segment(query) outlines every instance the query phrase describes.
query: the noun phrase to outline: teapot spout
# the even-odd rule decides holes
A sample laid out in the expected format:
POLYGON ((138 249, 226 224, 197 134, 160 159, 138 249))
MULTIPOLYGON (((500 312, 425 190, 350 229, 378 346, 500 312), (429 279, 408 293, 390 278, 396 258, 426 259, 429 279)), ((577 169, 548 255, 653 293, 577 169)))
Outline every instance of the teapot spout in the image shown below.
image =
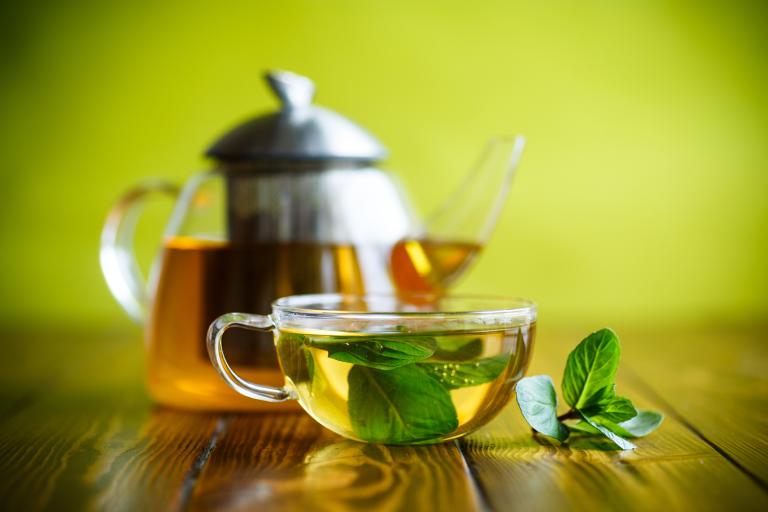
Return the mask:
POLYGON ((494 138, 489 141, 477 162, 454 192, 425 222, 425 234, 432 239, 460 240, 485 245, 490 237, 502 211, 510 190, 512 181, 525 145, 525 138, 521 136, 507 138, 494 138))
POLYGON ((401 293, 442 293, 466 271, 491 235, 505 204, 525 143, 523 135, 509 138, 497 138, 490 140, 477 163, 447 200, 427 218, 420 231, 402 240, 393 248, 390 261, 391 273, 396 286, 401 293))

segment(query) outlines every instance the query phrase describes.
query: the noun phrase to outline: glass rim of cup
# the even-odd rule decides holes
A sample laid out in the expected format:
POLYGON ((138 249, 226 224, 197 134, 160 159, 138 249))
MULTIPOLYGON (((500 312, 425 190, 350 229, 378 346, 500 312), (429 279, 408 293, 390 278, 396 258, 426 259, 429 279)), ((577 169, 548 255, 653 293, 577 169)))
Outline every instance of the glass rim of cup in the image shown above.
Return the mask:
POLYGON ((273 311, 282 316, 312 318, 328 318, 371 321, 376 320, 391 320, 397 318, 427 318, 433 320, 473 317, 488 320, 492 317, 524 317, 529 324, 537 320, 537 305, 529 299, 491 295, 469 294, 447 294, 443 295, 425 294, 383 294, 379 293, 361 294, 323 293, 293 295, 279 298, 272 303, 273 311), (376 304, 385 301, 401 305, 401 308, 379 308, 375 307, 371 310, 359 310, 334 307, 321 307, 322 304, 334 305, 347 304, 376 304), (486 305, 495 304, 499 307, 476 307, 456 308, 448 305, 462 302, 467 304, 486 305), (442 305, 439 310, 434 310, 435 301, 442 305))

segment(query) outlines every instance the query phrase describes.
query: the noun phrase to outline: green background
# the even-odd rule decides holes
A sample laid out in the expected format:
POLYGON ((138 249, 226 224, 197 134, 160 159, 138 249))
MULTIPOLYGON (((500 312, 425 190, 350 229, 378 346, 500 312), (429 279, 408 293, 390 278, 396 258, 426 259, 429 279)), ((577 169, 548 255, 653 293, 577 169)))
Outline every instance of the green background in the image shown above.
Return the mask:
MULTIPOLYGON (((317 102, 352 117, 378 135, 392 151, 387 166, 400 176, 423 212, 433 209, 462 177, 489 136, 522 132, 530 139, 507 209, 484 256, 460 284, 460 290, 528 296, 539 302, 541 319, 553 325, 649 325, 765 322, 768 305, 768 151, 768 84, 766 10, 759 2, 582 2, 228 1, 102 2, 77 0, 70 2, 40 2, 3 8, 0 97, 3 170, 0 268, 2 325, 130 325, 103 284, 98 264, 98 236, 108 208, 126 187, 145 177, 164 176, 179 182, 210 164, 200 156, 209 143, 235 123, 276 105, 260 79, 265 68, 290 69, 312 77, 318 85, 317 102)), ((158 205, 142 228, 144 255, 156 244, 168 207, 158 205)))

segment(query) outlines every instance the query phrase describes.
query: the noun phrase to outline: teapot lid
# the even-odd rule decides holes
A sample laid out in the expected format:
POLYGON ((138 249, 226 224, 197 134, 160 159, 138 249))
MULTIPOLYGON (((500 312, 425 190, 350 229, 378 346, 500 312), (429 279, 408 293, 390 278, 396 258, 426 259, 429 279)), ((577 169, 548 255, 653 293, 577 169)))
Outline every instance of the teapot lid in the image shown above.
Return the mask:
POLYGON ((206 155, 221 161, 233 162, 238 161, 287 160, 299 161, 318 160, 340 160, 360 162, 371 162, 380 160, 387 156, 387 151, 375 137, 354 122, 332 111, 312 104, 315 88, 311 79, 286 71, 271 71, 264 75, 269 85, 282 104, 280 111, 259 116, 245 122, 224 135, 207 150, 206 155))

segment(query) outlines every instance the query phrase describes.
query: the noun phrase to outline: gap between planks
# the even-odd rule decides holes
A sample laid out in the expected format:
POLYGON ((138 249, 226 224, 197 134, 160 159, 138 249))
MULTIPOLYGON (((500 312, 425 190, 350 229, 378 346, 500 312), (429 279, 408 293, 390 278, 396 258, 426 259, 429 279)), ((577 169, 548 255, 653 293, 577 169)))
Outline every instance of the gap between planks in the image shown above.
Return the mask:
POLYGON ((482 484, 481 480, 477 477, 464 452, 464 448, 463 443, 460 442, 460 439, 455 439, 453 443, 459 453, 463 469, 468 479, 471 492, 474 496, 479 510, 484 511, 488 511, 492 510, 487 490, 482 484))
POLYGON ((208 441, 197 456, 184 476, 176 505, 175 510, 180 511, 186 510, 200 475, 207 464, 220 439, 224 436, 232 419, 232 415, 226 414, 218 417, 213 430, 208 441))
POLYGON ((740 463, 723 448, 703 434, 703 432, 686 419, 673 405, 662 396, 654 390, 652 386, 639 376, 640 375, 626 365, 622 370, 626 376, 635 382, 633 382, 650 401, 655 402, 687 429, 721 456, 736 469, 747 477, 765 492, 768 493, 768 483, 740 463))

